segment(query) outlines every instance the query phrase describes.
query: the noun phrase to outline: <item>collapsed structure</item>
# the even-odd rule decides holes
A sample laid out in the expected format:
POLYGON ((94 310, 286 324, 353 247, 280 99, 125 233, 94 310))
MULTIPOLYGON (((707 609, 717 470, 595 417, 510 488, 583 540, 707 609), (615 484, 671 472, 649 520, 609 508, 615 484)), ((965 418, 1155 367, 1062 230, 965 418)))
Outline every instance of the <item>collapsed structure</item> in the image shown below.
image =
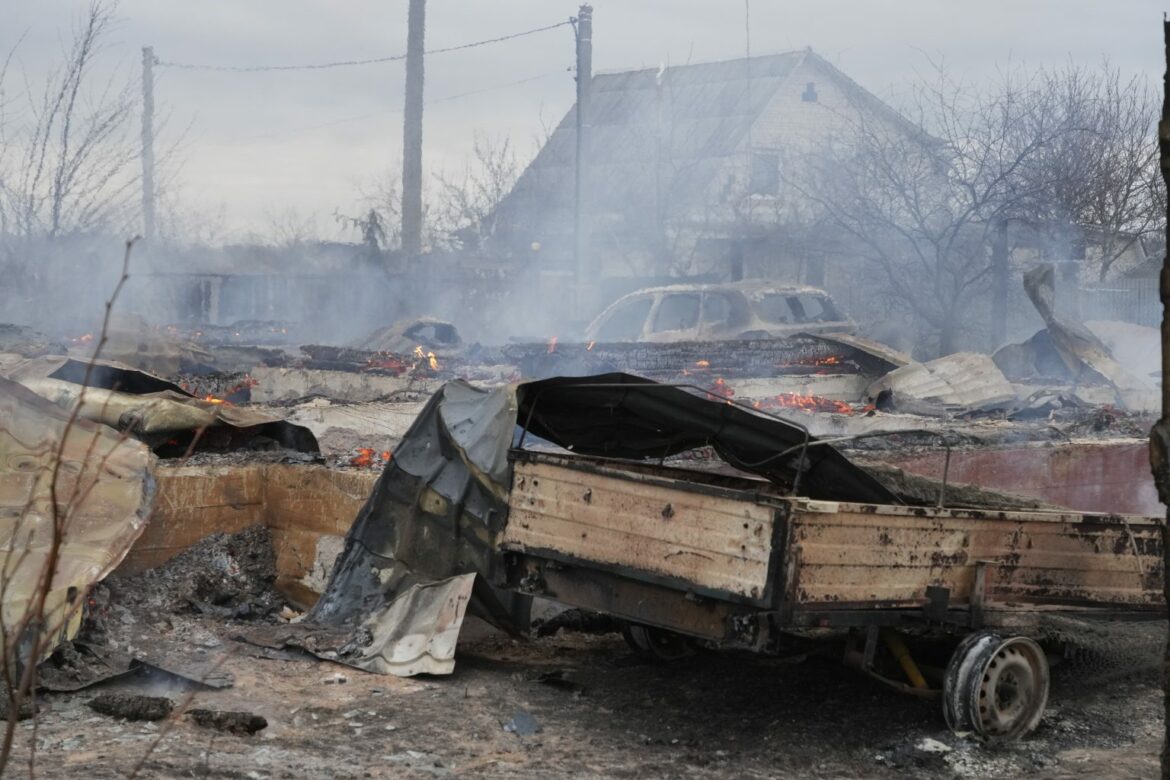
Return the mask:
POLYGON ((960 353, 924 363, 855 334, 821 333, 718 342, 465 344, 452 324, 428 318, 387 327, 351 347, 282 345, 273 325, 243 325, 229 338, 161 329, 117 355, 138 365, 52 353, 92 349, 91 338, 63 348, 18 327, 4 332, 0 390, 12 421, 3 425, 8 544, 3 621, 19 670, 43 664, 40 686, 69 691, 146 666, 215 687, 232 685, 202 651, 161 632, 146 615, 163 604, 183 603, 202 615, 246 621, 232 635, 259 654, 298 651, 372 672, 406 676, 452 673, 460 631, 468 612, 518 637, 529 632, 534 597, 616 618, 633 649, 661 660, 687 654, 694 643, 774 653, 801 632, 832 629, 856 638, 845 660, 897 687, 942 699, 951 728, 1010 740, 1036 727, 1047 696, 1047 660, 1037 644, 1053 617, 1153 618, 1163 614, 1161 541, 1144 462, 1139 419, 1151 402, 1152 384, 1123 370, 1102 340, 1052 313, 1050 274, 1030 274, 1027 286, 1048 327, 1026 342, 989 355, 960 353), (904 636, 969 637, 953 649, 948 673, 927 679, 903 644, 904 636), (1015 660, 1003 682, 1016 697, 989 715, 977 702, 998 686, 974 673, 1005 653, 1015 660), (208 541, 240 533, 225 554, 196 552, 208 541), (149 597, 118 578, 141 578, 147 590, 179 595, 149 597), (240 343, 249 326, 265 344, 240 343), (108 628, 111 609, 121 610, 121 628, 108 628))

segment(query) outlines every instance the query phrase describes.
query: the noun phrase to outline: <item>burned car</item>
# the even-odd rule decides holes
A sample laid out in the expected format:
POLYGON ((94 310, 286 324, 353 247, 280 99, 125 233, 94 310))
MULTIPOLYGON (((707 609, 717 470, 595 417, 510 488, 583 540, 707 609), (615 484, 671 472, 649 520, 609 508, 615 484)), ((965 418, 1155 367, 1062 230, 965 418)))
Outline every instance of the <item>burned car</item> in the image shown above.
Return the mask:
POLYGON ((750 280, 735 283, 678 285, 643 289, 624 296, 605 309, 586 329, 585 340, 607 343, 628 341, 663 342, 781 337, 802 333, 854 333, 856 326, 839 308, 826 291, 814 287, 778 285, 769 281, 750 280))
POLYGON ((418 347, 437 352, 441 355, 458 351, 464 345, 455 325, 450 322, 430 317, 420 317, 401 321, 378 329, 367 336, 354 342, 350 346, 357 349, 400 354, 410 354, 418 347))

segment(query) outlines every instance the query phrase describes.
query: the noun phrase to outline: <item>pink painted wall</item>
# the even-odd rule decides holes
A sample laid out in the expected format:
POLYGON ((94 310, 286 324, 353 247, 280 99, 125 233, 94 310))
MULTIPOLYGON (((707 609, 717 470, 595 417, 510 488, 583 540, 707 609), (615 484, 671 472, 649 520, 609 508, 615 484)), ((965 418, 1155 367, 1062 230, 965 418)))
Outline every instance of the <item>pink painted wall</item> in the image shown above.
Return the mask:
MULTIPOLYGON (((1085 442, 1051 445, 1031 445, 990 449, 952 451, 949 481, 1033 496, 1051 503, 1083 511, 1148 515, 1164 515, 1165 509, 1158 499, 1150 471, 1147 445, 1144 441, 1129 439, 1121 441, 1085 442)), ((933 452, 919 455, 890 455, 882 460, 912 473, 941 478, 945 454, 933 452)))

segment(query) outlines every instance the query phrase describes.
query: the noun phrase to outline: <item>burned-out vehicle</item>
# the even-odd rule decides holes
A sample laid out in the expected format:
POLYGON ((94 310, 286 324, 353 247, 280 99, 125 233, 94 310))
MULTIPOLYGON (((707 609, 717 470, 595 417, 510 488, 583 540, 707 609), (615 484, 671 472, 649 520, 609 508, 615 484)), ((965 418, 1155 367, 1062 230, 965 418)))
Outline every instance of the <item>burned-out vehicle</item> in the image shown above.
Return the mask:
POLYGON ((585 331, 585 340, 605 343, 628 341, 663 342, 709 340, 726 340, 790 336, 797 333, 853 333, 857 328, 824 290, 812 287, 778 285, 763 279, 723 284, 684 284, 644 289, 624 295, 600 313, 585 331))
POLYGON ((336 637, 323 656, 378 670, 449 670, 464 607, 510 632, 527 631, 529 596, 613 615, 625 623, 627 640, 640 652, 665 660, 685 653, 696 642, 712 647, 781 654, 793 641, 827 633, 849 634, 846 661, 910 693, 940 699, 951 728, 992 740, 1018 738, 1040 723, 1048 697, 1047 623, 1053 620, 1153 619, 1164 616, 1161 526, 1158 519, 1032 507, 1013 510, 1007 498, 940 484, 938 496, 883 472, 866 471, 801 427, 696 388, 665 385, 623 374, 533 381, 486 391, 458 381, 444 385, 418 417, 352 528, 324 594, 300 630, 322 654, 321 635, 336 637), (945 651, 936 673, 918 656, 919 639, 945 651))
POLYGON ((441 355, 449 354, 462 348, 463 343, 456 327, 450 322, 430 317, 421 317, 401 321, 378 329, 361 339, 354 342, 351 346, 363 350, 401 354, 410 354, 419 347, 436 352, 441 355))

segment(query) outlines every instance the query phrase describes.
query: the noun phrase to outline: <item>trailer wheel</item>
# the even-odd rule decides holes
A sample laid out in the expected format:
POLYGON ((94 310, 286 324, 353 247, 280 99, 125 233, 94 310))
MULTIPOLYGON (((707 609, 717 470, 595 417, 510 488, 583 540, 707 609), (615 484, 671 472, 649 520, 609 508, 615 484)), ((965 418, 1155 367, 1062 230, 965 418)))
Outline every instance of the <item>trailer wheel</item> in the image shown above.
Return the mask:
POLYGON ((1047 657, 1037 643, 1025 637, 1004 637, 992 632, 978 632, 969 635, 958 645, 949 662, 943 684, 943 710, 948 726, 957 734, 973 733, 988 741, 1010 741, 1028 734, 1039 724, 1047 702, 1050 678, 1047 657))
POLYGON ((649 659, 660 662, 674 661, 692 655, 695 650, 688 637, 669 631, 638 624, 624 623, 622 633, 627 643, 637 654, 649 659))

